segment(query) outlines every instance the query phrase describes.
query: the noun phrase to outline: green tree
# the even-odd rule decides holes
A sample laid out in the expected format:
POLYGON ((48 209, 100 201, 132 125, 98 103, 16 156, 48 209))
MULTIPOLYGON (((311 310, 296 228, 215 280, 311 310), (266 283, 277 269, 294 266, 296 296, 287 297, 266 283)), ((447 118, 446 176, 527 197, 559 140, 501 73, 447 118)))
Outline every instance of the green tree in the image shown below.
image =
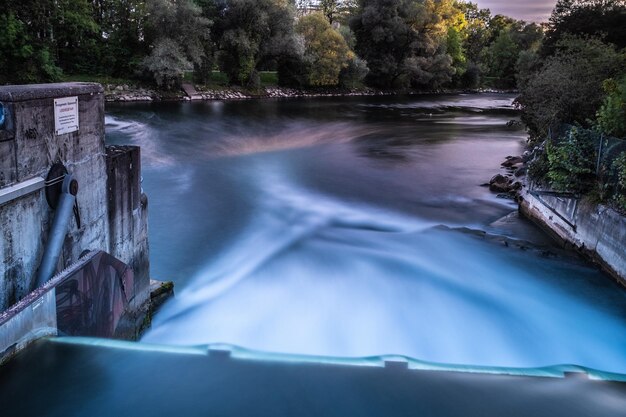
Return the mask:
POLYGON ((465 15, 465 19, 467 23, 463 31, 463 41, 462 48, 466 61, 465 70, 460 81, 463 86, 474 88, 481 86, 483 70, 481 64, 485 49, 489 46, 491 35, 489 24, 492 17, 489 9, 479 9, 475 3, 468 2, 466 3, 459 3, 459 6, 465 15))
POLYGON ((597 113, 597 120, 596 125, 597 129, 606 134, 622 138, 626 137, 626 75, 623 75, 621 79, 617 80, 613 79, 606 80, 603 84, 604 91, 607 93, 602 105, 597 113))
POLYGON ((359 11, 351 21, 351 26, 356 38, 356 53, 367 61, 370 71, 366 80, 373 85, 383 87, 401 87, 411 85, 420 88, 436 88, 440 85, 449 81, 454 73, 452 66, 453 59, 446 53, 446 44, 449 27, 456 27, 463 22, 463 14, 452 1, 415 0, 363 0, 359 11))
POLYGON ((340 6, 340 0, 318 0, 323 14, 328 20, 332 24, 334 21, 335 17, 339 10, 340 6))
POLYGON ((0 14, 0 84, 13 83, 27 83, 55 81, 61 75, 61 70, 55 64, 47 46, 33 40, 25 23, 19 19, 12 13, 0 14))
POLYGON ((202 42, 203 52, 203 56, 200 63, 194 63, 194 81, 203 84, 207 84, 211 79, 216 63, 217 40, 220 35, 217 22, 220 18, 220 0, 194 0, 201 10, 201 16, 211 22, 211 34, 210 39, 206 39, 202 42))
POLYGON ((491 34, 489 27, 491 19, 491 13, 489 9, 479 9, 475 3, 468 2, 466 3, 459 3, 460 10, 465 14, 465 19, 467 23, 464 29, 464 42, 463 47, 467 60, 475 64, 480 62, 482 51, 489 45, 491 34))
POLYGON ((315 86, 336 86, 339 82, 339 76, 342 69, 347 67, 350 60, 354 58, 354 54, 349 48, 345 40, 340 33, 333 28, 323 14, 319 13, 313 13, 300 18, 296 26, 296 31, 303 37, 305 45, 305 50, 304 59, 308 68, 308 84, 315 86))
POLYGON ((261 66, 273 62, 283 70, 283 63, 301 58, 303 53, 302 42, 298 40, 294 28, 294 14, 293 7, 285 0, 228 0, 223 6, 223 17, 220 22, 219 58, 222 70, 228 74, 231 83, 253 87, 259 86, 258 70, 261 66))
POLYGON ((184 72, 193 68, 193 65, 201 66, 206 55, 205 44, 210 42, 210 21, 201 15, 202 10, 191 0, 153 0, 148 3, 148 17, 145 30, 146 35, 153 47, 151 53, 143 62, 144 67, 152 76, 160 87, 173 88, 181 83, 184 72), (163 64, 158 64, 161 59, 163 64))
POLYGON ((525 82, 520 85, 520 95, 516 101, 522 110, 522 119, 527 126, 532 140, 537 140, 544 136, 550 127, 562 123, 578 123, 587 127, 602 103, 605 95, 602 89, 602 81, 617 76, 622 71, 626 62, 624 54, 616 51, 614 46, 606 44, 599 40, 571 37, 566 37, 557 44, 557 51, 555 55, 546 59, 537 71, 525 77, 525 82))
POLYGON ((467 68, 467 60, 463 44, 462 33, 461 31, 454 27, 449 27, 446 42, 446 51, 452 60, 452 66, 455 71, 455 77, 458 83, 459 83, 467 68))
POLYGON ((186 58, 180 45, 171 39, 167 38, 163 38, 158 40, 151 53, 144 61, 145 68, 152 76, 157 86, 166 89, 173 89, 179 87, 184 74, 185 69, 189 68, 191 64, 186 58))
POLYGON ((382 87, 393 87, 405 74, 405 62, 413 56, 417 41, 416 33, 412 29, 409 24, 411 18, 416 11, 414 3, 407 0, 392 1, 388 0, 363 0, 358 14, 351 20, 350 25, 356 37, 355 51, 366 60, 370 69, 367 80, 371 84, 382 87))
POLYGON ((67 73, 94 73, 98 72, 100 30, 94 19, 92 5, 88 0, 56 0, 52 14, 52 44, 60 66, 67 73))
POLYGON ((558 48, 559 42, 565 37, 573 35, 580 36, 601 37, 605 42, 614 44, 619 49, 626 47, 626 0, 558 0, 551 16, 545 40, 541 50, 541 55, 545 57, 554 54, 558 48))
POLYGON ((94 0, 93 12, 94 19, 100 28, 100 46, 98 50, 99 57, 97 60, 100 64, 100 73, 121 77, 131 76, 138 72, 144 58, 150 53, 149 44, 146 40, 145 31, 147 16, 147 0, 94 0))
POLYGON ((509 88, 515 86, 516 64, 518 60, 520 51, 518 46, 513 40, 508 30, 502 30, 492 44, 484 50, 484 54, 483 61, 488 69, 487 71, 488 75, 496 79, 495 86, 502 88, 509 88))
POLYGON ((524 51, 536 52, 541 44, 543 33, 542 27, 534 23, 529 24, 501 15, 497 15, 490 19, 487 27, 489 40, 487 44, 483 44, 480 54, 480 63, 485 74, 492 78, 492 85, 499 88, 514 88, 516 84, 517 72, 516 74, 517 62, 524 51))
POLYGON ((574 127, 569 130, 562 139, 560 137, 558 142, 554 141, 548 141, 546 145, 546 152, 548 164, 547 178, 551 186, 558 191, 564 191, 585 193, 591 190, 596 183, 595 166, 594 162, 597 156, 595 143, 588 130, 579 129, 574 127))

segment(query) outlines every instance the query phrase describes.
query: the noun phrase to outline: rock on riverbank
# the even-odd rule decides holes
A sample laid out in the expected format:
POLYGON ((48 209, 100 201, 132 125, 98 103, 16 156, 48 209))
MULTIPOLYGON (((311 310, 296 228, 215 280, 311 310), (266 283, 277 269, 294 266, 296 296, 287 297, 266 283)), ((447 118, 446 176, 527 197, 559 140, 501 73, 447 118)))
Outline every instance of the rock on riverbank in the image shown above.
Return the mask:
POLYGON ((350 89, 332 88, 326 88, 304 89, 273 86, 266 87, 255 90, 250 90, 238 87, 206 88, 195 86, 194 94, 190 97, 183 91, 165 91, 128 84, 119 85, 107 84, 105 88, 105 101, 111 102, 185 101, 206 100, 238 100, 268 98, 324 97, 357 96, 379 96, 403 94, 415 94, 478 93, 508 93, 512 91, 480 90, 463 91, 451 90, 440 90, 427 92, 414 90, 383 90, 366 87, 362 87, 350 89))

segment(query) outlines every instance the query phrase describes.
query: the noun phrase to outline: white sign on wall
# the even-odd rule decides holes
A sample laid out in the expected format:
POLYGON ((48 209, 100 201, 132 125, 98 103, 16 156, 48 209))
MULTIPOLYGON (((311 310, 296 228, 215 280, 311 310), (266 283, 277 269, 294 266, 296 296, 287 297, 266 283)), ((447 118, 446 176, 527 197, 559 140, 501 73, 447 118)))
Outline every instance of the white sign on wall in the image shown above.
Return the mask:
POLYGON ((67 97, 54 100, 54 111, 55 129, 56 135, 60 135, 74 132, 79 130, 78 97, 67 97))

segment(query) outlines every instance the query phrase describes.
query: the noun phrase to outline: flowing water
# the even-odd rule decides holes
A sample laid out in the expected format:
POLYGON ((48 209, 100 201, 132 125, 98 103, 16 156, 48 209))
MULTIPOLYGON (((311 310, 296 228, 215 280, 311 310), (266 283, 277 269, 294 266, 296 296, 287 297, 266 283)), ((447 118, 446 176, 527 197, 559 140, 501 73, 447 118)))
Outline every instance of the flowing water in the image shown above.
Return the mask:
POLYGON ((546 237, 522 220, 495 222, 516 209, 514 202, 498 197, 479 185, 496 173, 505 156, 523 152, 525 132, 506 123, 517 117, 511 106, 513 95, 481 95, 304 99, 229 102, 135 104, 108 106, 106 122, 107 139, 110 144, 133 144, 142 146, 143 187, 149 198, 152 276, 176 282, 176 298, 163 308, 142 341, 172 345, 228 343, 262 351, 350 357, 387 354, 400 354, 428 361, 487 366, 530 367, 569 363, 615 372, 626 372, 626 294, 596 269, 566 255, 553 256, 546 237), (504 246, 500 239, 483 238, 476 230, 542 245, 542 250, 522 250, 515 245, 504 246))
POLYGON ((254 415, 259 416, 457 416, 618 417, 626 410, 626 374, 626 360, 626 293, 598 270, 555 247, 545 235, 515 214, 516 205, 480 186, 496 172, 505 156, 523 152, 525 133, 506 122, 519 116, 511 108, 512 95, 484 95, 342 98, 191 103, 162 103, 107 106, 107 141, 111 144, 133 144, 142 146, 143 189, 148 194, 152 277, 176 282, 176 296, 154 318, 151 329, 139 343, 73 338, 42 340, 0 368, 0 415, 61 417, 254 415), (559 377, 584 370, 590 379, 581 376, 559 377))

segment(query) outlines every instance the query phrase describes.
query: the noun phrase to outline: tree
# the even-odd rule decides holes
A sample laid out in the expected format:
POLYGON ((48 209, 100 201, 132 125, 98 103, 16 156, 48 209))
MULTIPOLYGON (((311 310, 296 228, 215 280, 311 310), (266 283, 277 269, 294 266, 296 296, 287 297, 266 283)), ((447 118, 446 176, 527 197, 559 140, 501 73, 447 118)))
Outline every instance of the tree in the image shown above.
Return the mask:
POLYGON ((488 69, 488 75, 496 79, 495 83, 497 87, 508 88, 515 86, 516 63, 517 63, 520 51, 519 47, 513 40, 508 30, 502 30, 498 36, 492 44, 484 50, 484 56, 483 61, 486 65, 488 69))
POLYGON ((335 16, 339 10, 340 4, 340 0, 320 0, 319 3, 323 14, 328 20, 332 24, 334 21, 335 16))
POLYGON ((149 43, 146 39, 145 31, 147 11, 146 0, 93 0, 93 9, 94 19, 100 28, 100 41, 99 56, 97 60, 100 64, 100 72, 114 76, 125 77, 131 76, 138 72, 143 60, 149 53, 149 43))
POLYGON ((402 87, 410 85, 420 88, 435 88, 448 81, 454 73, 450 56, 446 52, 446 43, 449 27, 459 27, 463 21, 463 14, 452 1, 414 0, 363 0, 360 11, 350 22, 356 38, 356 52, 367 61, 370 69, 367 80, 371 84, 382 87, 402 87))
POLYGON ((459 4, 460 10, 463 11, 467 23, 464 29, 464 43, 463 47, 468 61, 475 63, 479 62, 482 51, 489 43, 491 33, 489 29, 489 23, 491 20, 491 13, 489 9, 479 9, 476 4, 470 2, 459 4))
POLYGON ((405 73, 405 62, 414 55, 417 39, 416 35, 408 23, 416 11, 413 2, 406 0, 363 0, 360 12, 351 20, 350 25, 356 37, 355 52, 367 61, 370 71, 366 80, 373 85, 383 87, 393 87, 405 73))
POLYGON ((479 53, 478 61, 481 65, 483 72, 492 79, 491 84, 499 88, 514 88, 516 84, 516 67, 521 53, 525 51, 537 52, 543 38, 543 32, 542 27, 534 23, 527 24, 526 22, 517 20, 501 15, 497 15, 488 20, 482 39, 483 43, 480 50, 475 45, 470 48, 472 53, 479 53))
POLYGON ((13 83, 30 83, 44 81, 56 81, 60 75, 61 71, 55 64, 47 46, 33 41, 25 23, 17 18, 12 12, 7 14, 0 14, 0 84, 13 83))
POLYGON ((92 6, 88 0, 56 0, 52 14, 53 45, 60 67, 67 73, 98 73, 99 28, 94 20, 92 6))
POLYGON ((464 74, 467 68, 467 60, 463 45, 462 32, 454 27, 449 27, 446 42, 446 51, 452 60, 452 66, 455 71, 455 77, 458 83, 464 74))
POLYGON ((619 49, 626 47, 626 0, 558 0, 551 16, 545 40, 541 49, 541 54, 544 58, 555 53, 559 43, 563 38, 569 35, 597 37, 603 38, 605 42, 614 44, 619 49))
POLYGON ((462 85, 472 88, 477 88, 481 83, 481 79, 483 71, 481 64, 484 49, 488 47, 490 41, 491 35, 489 24, 491 20, 491 13, 489 9, 479 9, 476 4, 469 2, 467 3, 459 3, 460 10, 464 12, 465 18, 467 24, 463 30, 462 43, 463 54, 466 60, 465 71, 461 79, 462 85))
POLYGON ((604 98, 602 86, 604 80, 617 76, 623 69, 626 62, 624 54, 616 51, 614 46, 604 43, 597 39, 588 39, 569 36, 562 39, 556 46, 556 54, 546 59, 537 71, 526 76, 526 81, 520 85, 520 95, 516 101, 522 110, 522 119, 527 126, 532 140, 536 140, 542 137, 550 127, 562 123, 577 123, 587 127, 594 117, 604 98))
POLYGON ((207 84, 211 79, 216 62, 217 42, 219 36, 221 35, 218 30, 219 25, 215 23, 220 19, 220 0, 194 0, 196 4, 200 7, 201 12, 201 16, 211 22, 211 34, 210 39, 205 39, 202 44, 203 50, 203 56, 200 63, 194 63, 194 81, 203 84, 207 84))
POLYGON ((349 48, 345 40, 340 33, 333 28, 323 14, 319 13, 313 13, 300 18, 296 26, 296 31, 303 37, 305 44, 305 50, 304 59, 307 65, 308 71, 308 84, 315 86, 336 86, 339 82, 339 76, 342 69, 347 68, 349 62, 355 58, 354 54, 349 48))
POLYGON ((294 28, 294 14, 293 7, 285 0, 228 0, 223 7, 223 19, 219 20, 221 33, 219 58, 222 70, 228 74, 230 83, 254 87, 259 85, 258 69, 265 63, 274 62, 280 67, 284 63, 302 56, 302 42, 297 38, 294 28))
POLYGON ((205 44, 210 42, 210 21, 201 15, 202 10, 191 0, 153 0, 148 3, 148 18, 146 22, 146 35, 153 47, 151 54, 143 61, 143 66, 152 76, 160 87, 172 88, 180 84, 185 71, 202 64, 205 57, 205 44))
POLYGON ((185 69, 189 68, 191 64, 186 58, 178 43, 168 38, 164 38, 159 40, 148 57, 144 61, 144 65, 146 69, 152 76, 158 87, 170 90, 179 87, 184 74, 185 69))
POLYGON ((597 113, 597 120, 596 125, 597 129, 606 134, 622 138, 626 138, 626 75, 624 75, 618 80, 612 79, 606 80, 603 84, 604 91, 607 93, 602 105, 597 113))

